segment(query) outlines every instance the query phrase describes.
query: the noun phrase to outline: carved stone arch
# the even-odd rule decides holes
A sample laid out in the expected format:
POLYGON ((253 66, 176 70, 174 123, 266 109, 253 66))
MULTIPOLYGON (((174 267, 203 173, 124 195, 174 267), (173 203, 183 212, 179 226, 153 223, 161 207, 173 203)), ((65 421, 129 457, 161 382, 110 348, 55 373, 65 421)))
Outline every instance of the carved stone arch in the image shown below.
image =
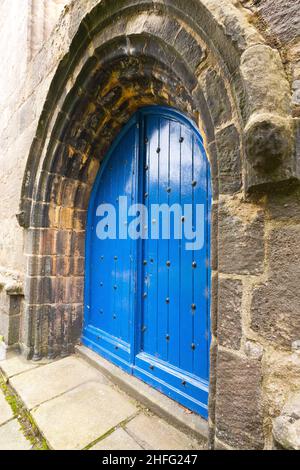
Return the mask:
MULTIPOLYGON (((248 193, 256 189, 263 191, 278 184, 288 184, 298 177, 294 153, 293 121, 291 117, 289 85, 278 53, 265 44, 261 36, 229 0, 145 0, 91 1, 75 0, 65 13, 61 27, 68 31, 55 31, 62 58, 54 74, 28 159, 22 187, 19 222, 26 230, 26 252, 28 263, 26 286, 25 333, 22 342, 25 353, 38 359, 43 355, 51 356, 68 354, 81 337, 83 306, 85 220, 91 190, 104 154, 123 125, 139 107, 149 104, 159 104, 172 106, 189 115, 198 125, 203 135, 212 170, 213 188, 212 267, 213 271, 212 296, 212 346, 210 422, 214 423, 216 376, 217 319, 218 253, 218 197, 241 192, 248 193)), ((46 59, 52 54, 45 51, 46 59)))

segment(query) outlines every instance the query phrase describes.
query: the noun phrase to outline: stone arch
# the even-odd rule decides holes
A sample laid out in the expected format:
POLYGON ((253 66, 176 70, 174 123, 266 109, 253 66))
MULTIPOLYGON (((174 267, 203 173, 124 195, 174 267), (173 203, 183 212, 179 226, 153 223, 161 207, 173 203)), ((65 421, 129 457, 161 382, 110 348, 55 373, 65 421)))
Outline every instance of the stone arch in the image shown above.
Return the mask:
POLYGON ((212 312, 212 365, 210 420, 214 422, 214 397, 216 369, 217 319, 216 290, 218 275, 218 197, 243 191, 247 194, 256 189, 265 190, 277 184, 289 183, 298 177, 293 152, 294 142, 290 106, 290 90, 278 53, 265 44, 262 38, 230 1, 202 0, 151 0, 88 1, 73 2, 66 13, 68 32, 72 39, 54 75, 29 155, 22 188, 19 222, 26 230, 27 277, 25 290, 26 306, 24 318, 26 335, 21 339, 25 352, 37 359, 46 354, 50 357, 69 354, 81 335, 83 306, 85 218, 90 194, 101 160, 121 127, 139 107, 149 104, 170 105, 189 115, 201 128, 212 170, 214 207, 213 211, 212 264, 213 273, 212 312))

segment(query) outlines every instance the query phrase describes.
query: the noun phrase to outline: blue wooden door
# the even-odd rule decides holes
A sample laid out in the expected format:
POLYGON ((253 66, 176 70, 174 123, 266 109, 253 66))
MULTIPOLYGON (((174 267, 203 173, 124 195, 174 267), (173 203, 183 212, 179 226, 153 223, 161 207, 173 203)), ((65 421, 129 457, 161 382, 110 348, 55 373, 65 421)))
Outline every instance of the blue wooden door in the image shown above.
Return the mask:
POLYGON ((107 156, 96 181, 90 203, 87 228, 84 344, 195 412, 207 417, 209 367, 210 267, 210 216, 211 204, 210 171, 202 140, 194 125, 179 113, 167 108, 149 107, 139 111, 124 129, 107 156), (140 219, 140 237, 133 238, 125 234, 132 220, 120 216, 120 200, 124 201, 124 196, 130 204, 143 204, 145 208, 144 218, 140 219), (110 237, 100 239, 96 229, 100 219, 110 237), (104 204, 116 207, 116 216, 107 217, 104 204))

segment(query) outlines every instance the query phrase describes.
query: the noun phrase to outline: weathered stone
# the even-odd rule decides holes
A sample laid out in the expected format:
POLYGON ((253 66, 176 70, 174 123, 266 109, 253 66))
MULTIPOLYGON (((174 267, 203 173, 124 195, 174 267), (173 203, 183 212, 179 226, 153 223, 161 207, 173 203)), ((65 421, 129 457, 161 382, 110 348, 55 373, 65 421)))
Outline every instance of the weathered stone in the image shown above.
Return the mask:
POLYGON ((286 44, 299 36, 300 24, 299 12, 300 6, 300 0, 289 1, 291 0, 265 0, 258 3, 258 11, 270 28, 273 34, 279 37, 280 41, 285 44, 286 44))
POLYGON ((218 310, 219 294, 218 290, 219 286, 219 277, 217 273, 212 274, 211 283, 211 329, 212 335, 217 336, 218 320, 218 310))
POLYGON ((284 407, 280 416, 273 420, 273 434, 275 441, 281 445, 284 449, 293 450, 300 450, 300 394, 298 393, 290 397, 284 407))
POLYGON ((239 133, 233 124, 219 131, 216 135, 216 139, 218 159, 219 175, 219 187, 220 193, 233 193, 239 191, 242 184, 241 175, 240 146, 239 133))
POLYGON ((245 129, 245 147, 248 160, 255 170, 266 172, 272 171, 281 165, 285 159, 289 157, 293 151, 294 140, 291 123, 285 118, 279 116, 264 114, 260 114, 251 118, 245 129))
POLYGON ((209 426, 208 445, 211 450, 214 446, 215 436, 215 419, 216 401, 217 379, 217 360, 218 348, 216 339, 212 338, 211 346, 210 351, 210 376, 209 399, 208 407, 209 415, 209 426))
POLYGON ((218 352, 217 378, 216 423, 216 434, 218 439, 229 445, 241 449, 262 449, 264 445, 262 401, 262 393, 261 389, 262 375, 260 362, 242 357, 223 351, 218 352))
MULTIPOLYGON (((19 341, 20 335, 20 322, 21 318, 20 315, 12 315, 14 316, 9 316, 7 317, 8 325, 8 333, 6 339, 8 345, 10 346, 17 345, 19 341)), ((5 320, 5 315, 4 318, 5 320)))
POLYGON ((267 199, 266 207, 270 218, 284 221, 288 221, 292 219, 299 220, 300 222, 300 203, 299 205, 300 197, 300 192, 299 188, 297 189, 291 189, 290 191, 286 191, 278 193, 274 193, 268 194, 267 199))
POLYGON ((241 58, 241 72, 247 95, 248 119, 251 115, 256 116, 263 115, 270 112, 270 118, 272 122, 272 116, 281 116, 286 119, 290 114, 290 86, 278 51, 264 44, 257 44, 244 52, 241 58))
POLYGON ((271 418, 275 418, 279 416, 290 398, 291 393, 300 390, 300 353, 280 352, 268 351, 266 350, 264 354, 263 364, 265 371, 264 384, 265 408, 268 414, 271 418))
POLYGON ((164 40, 170 42, 168 43, 174 44, 174 41, 181 27, 179 23, 175 19, 170 17, 168 18, 149 13, 147 17, 146 21, 144 25, 144 28, 148 33, 156 35, 160 37, 164 40))
POLYGON ((218 299, 219 297, 218 320, 218 327, 217 332, 218 340, 220 345, 228 348, 238 350, 240 349, 242 334, 242 304, 243 286, 242 282, 238 280, 224 279, 220 278, 219 282, 218 299))
POLYGON ((300 80, 295 80, 293 83, 293 90, 292 103, 297 106, 299 106, 300 104, 300 80))
POLYGON ((211 252, 211 266, 212 270, 218 270, 218 226, 219 216, 218 211, 219 207, 217 202, 212 205, 211 216, 211 247, 212 245, 211 252))
POLYGON ((245 342, 244 350, 245 348, 245 354, 250 358, 254 359, 261 360, 263 356, 263 351, 264 353, 263 347, 259 344, 253 341, 252 341, 249 340, 245 342))
POLYGON ((177 48, 191 68, 194 70, 198 67, 205 57, 205 54, 202 47, 198 43, 192 35, 188 33, 185 29, 181 29, 179 33, 177 34, 176 39, 174 44, 176 48, 177 48))
POLYGON ((215 126, 228 122, 231 118, 232 113, 231 106, 227 91, 225 85, 224 81, 220 75, 214 70, 210 70, 206 75, 206 85, 207 103, 208 107, 213 119, 215 126))
POLYGON ((256 287, 253 294, 251 313, 251 328, 272 343, 290 349, 293 341, 300 339, 300 318, 299 314, 300 296, 299 286, 300 272, 300 226, 291 226, 272 230, 269 237, 269 276, 267 282, 256 287))
POLYGON ((297 340, 293 342, 292 343, 292 351, 295 352, 300 352, 300 339, 298 340, 297 340))
POLYGON ((258 274, 263 272, 264 250, 264 220, 263 213, 247 206, 243 206, 236 212, 233 206, 224 203, 220 205, 219 212, 219 269, 221 273, 236 274, 258 274))

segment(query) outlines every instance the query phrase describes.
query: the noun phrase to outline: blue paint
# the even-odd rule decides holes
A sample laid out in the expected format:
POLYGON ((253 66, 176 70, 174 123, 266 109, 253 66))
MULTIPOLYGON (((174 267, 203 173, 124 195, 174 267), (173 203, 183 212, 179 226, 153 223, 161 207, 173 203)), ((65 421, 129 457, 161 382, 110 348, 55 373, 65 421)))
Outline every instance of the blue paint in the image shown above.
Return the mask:
MULTIPOLYGON (((203 145, 203 141, 194 123, 173 109, 158 107, 147 107, 139 111, 122 130, 102 164, 93 189, 88 213, 86 248, 85 317, 84 324, 83 343, 116 364, 202 416, 207 417, 210 331, 210 239, 211 193, 210 169, 203 145), (206 220, 204 248, 197 251, 187 251, 184 246, 189 240, 164 239, 155 240, 99 240, 96 235, 97 220, 96 211, 99 204, 108 203, 116 205, 119 196, 128 196, 129 203, 160 204, 204 204, 206 220)), ((170 228, 172 235, 175 222, 171 219, 170 228)), ((148 226, 157 222, 149 217, 148 226)))

